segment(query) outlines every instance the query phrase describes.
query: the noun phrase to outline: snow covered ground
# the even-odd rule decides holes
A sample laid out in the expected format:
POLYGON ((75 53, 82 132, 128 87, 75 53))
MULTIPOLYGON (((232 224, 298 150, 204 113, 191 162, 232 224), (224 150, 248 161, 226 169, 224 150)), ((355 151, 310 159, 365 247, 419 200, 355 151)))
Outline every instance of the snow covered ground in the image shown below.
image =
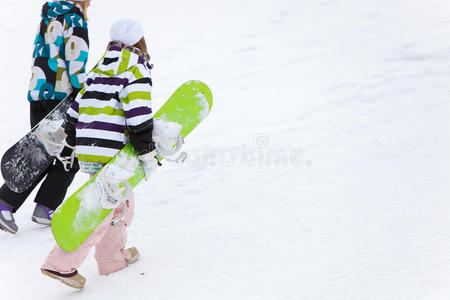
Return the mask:
MULTIPOLYGON (((450 295, 450 128, 450 2, 442 0, 269 0, 185 1, 112 0, 93 1, 90 11, 91 54, 88 65, 92 67, 106 47, 108 27, 116 18, 133 16, 145 26, 154 67, 154 106, 159 107, 182 82, 198 78, 211 86, 216 104, 210 116, 187 140, 185 149, 192 154, 185 167, 164 165, 153 180, 139 186, 136 191, 137 211, 134 223, 129 232, 129 244, 137 246, 143 255, 140 261, 127 269, 107 277, 98 275, 92 254, 79 270, 88 280, 84 291, 75 291, 41 275, 38 269, 54 243, 50 230, 31 223, 30 218, 34 206, 31 198, 15 216, 21 231, 15 236, 0 232, 0 284, 2 299, 105 299, 109 297, 136 299, 240 299, 250 300, 299 299, 449 299, 450 295)), ((28 106, 26 94, 30 72, 31 50, 42 1, 2 0, 0 4, 0 85, 3 92, 0 123, 0 154, 28 131, 28 106)), ((87 179, 80 173, 71 187, 72 192, 87 179)))

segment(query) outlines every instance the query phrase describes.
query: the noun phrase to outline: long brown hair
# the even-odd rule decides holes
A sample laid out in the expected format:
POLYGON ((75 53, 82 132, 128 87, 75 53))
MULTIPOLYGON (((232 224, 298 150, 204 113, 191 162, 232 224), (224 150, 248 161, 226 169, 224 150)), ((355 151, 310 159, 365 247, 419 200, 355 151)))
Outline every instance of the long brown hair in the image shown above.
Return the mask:
POLYGON ((133 46, 140 49, 140 50, 146 54, 148 54, 148 51, 145 39, 143 36, 138 42, 134 45, 133 46))

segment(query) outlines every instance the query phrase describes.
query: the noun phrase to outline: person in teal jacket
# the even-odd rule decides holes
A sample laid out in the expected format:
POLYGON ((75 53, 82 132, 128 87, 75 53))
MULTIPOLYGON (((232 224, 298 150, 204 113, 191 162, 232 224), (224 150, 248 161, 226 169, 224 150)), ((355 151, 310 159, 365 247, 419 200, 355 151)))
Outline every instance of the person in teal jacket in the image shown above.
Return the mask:
POLYGON ((42 18, 34 44, 32 68, 32 75, 28 95, 29 102, 48 100, 63 100, 75 90, 80 90, 84 81, 86 63, 88 58, 89 44, 87 23, 83 15, 83 6, 88 5, 90 1, 75 2, 61 1, 45 3, 42 10, 42 18))
MULTIPOLYGON (((37 124, 63 100, 68 96, 73 97, 82 89, 85 78, 85 70, 88 57, 89 47, 87 16, 87 9, 90 5, 90 0, 74 0, 70 1, 54 0, 43 5, 41 18, 34 44, 32 66, 32 75, 29 86, 28 97, 30 104, 30 124, 32 128, 37 124)), ((17 233, 18 228, 13 215, 43 178, 44 180, 35 198, 36 206, 32 216, 32 221, 49 226, 53 212, 63 201, 67 190, 79 168, 78 163, 74 163, 73 168, 66 172, 63 165, 58 159, 52 164, 38 181, 29 189, 21 193, 12 192, 4 183, 0 188, 0 228, 13 234, 17 233)))

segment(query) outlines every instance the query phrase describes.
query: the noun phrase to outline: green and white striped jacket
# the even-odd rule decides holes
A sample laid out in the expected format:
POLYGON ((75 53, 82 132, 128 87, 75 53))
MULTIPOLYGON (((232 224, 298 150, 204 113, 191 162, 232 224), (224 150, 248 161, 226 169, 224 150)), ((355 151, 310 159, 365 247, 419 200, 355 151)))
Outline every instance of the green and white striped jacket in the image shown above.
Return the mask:
MULTIPOLYGON (((94 69, 88 74, 84 87, 80 92, 68 112, 68 124, 65 129, 69 136, 75 134, 76 153, 83 171, 83 161, 86 166, 96 163, 105 164, 121 150, 127 142, 131 141, 136 149, 142 154, 150 152, 154 147, 152 140, 153 118, 151 99, 152 82, 151 77, 151 67, 148 55, 142 53, 139 49, 116 42, 111 42, 105 54, 94 69)), ((85 170, 91 174, 92 170, 85 170)))

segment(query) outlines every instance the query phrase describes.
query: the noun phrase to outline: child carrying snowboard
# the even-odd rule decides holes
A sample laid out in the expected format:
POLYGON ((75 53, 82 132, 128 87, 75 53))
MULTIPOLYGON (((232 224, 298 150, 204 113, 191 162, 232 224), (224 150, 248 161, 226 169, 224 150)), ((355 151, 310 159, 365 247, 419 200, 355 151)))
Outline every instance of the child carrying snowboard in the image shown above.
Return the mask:
MULTIPOLYGON (((73 161, 75 151, 82 171, 93 176, 107 163, 130 141, 138 152, 147 177, 156 170, 158 165, 155 148, 152 138, 153 123, 151 103, 151 91, 152 87, 150 58, 148 54, 142 28, 139 23, 132 20, 119 20, 113 24, 110 33, 111 40, 104 55, 96 66, 87 76, 84 88, 80 92, 68 112, 68 121, 65 125, 66 137, 61 155, 66 161, 73 161)), ((83 288, 86 280, 77 270, 87 256, 91 247, 96 247, 95 257, 100 274, 106 275, 124 268, 138 259, 139 253, 136 248, 125 248, 127 234, 126 227, 130 225, 133 216, 134 202, 132 193, 128 200, 113 210, 79 248, 72 252, 66 252, 56 245, 46 259, 41 269, 42 273, 75 288, 83 288), (125 209, 125 216, 121 222, 111 222, 119 219, 125 209)))

